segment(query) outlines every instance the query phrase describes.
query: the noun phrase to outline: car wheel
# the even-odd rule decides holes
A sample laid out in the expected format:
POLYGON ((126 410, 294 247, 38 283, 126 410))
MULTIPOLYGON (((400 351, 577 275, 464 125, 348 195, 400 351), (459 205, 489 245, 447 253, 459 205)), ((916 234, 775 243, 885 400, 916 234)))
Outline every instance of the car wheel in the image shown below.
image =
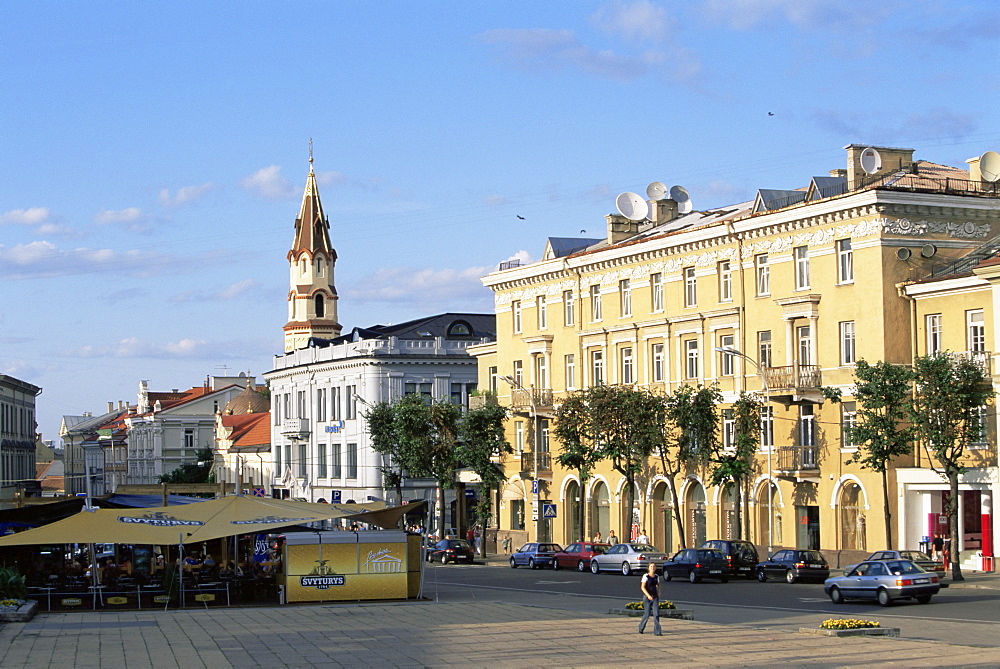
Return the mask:
POLYGON ((558 571, 560 568, 558 560, 554 559, 552 565, 554 571, 558 571))
POLYGON ((631 565, 627 562, 623 562, 621 568, 621 572, 623 576, 630 576, 632 572, 631 565))
POLYGON ((513 570, 517 568, 517 564, 514 558, 515 557, 511 557, 509 563, 510 561, 510 566, 513 570))
POLYGON ((583 572, 587 570, 586 565, 584 561, 580 560, 581 561, 578 561, 577 569, 579 572, 583 572))
POLYGON ((723 577, 721 578, 720 579, 721 583, 725 584, 728 583, 729 579, 728 577, 723 577))
POLYGON ((448 558, 446 554, 442 554, 440 558, 440 560, 441 564, 446 565, 448 562, 448 558))
POLYGON ((663 578, 665 582, 671 581, 672 577, 670 573, 664 568, 663 571, 663 578))
POLYGON ((796 574, 790 569, 786 571, 786 582, 790 584, 794 584, 798 580, 796 574))
POLYGON ((892 599, 887 590, 883 589, 880 589, 877 594, 877 598, 880 605, 884 607, 892 606, 892 599))
POLYGON ((767 581, 767 576, 763 569, 758 569, 756 573, 756 577, 759 582, 763 583, 767 581))
POLYGON ((829 596, 833 604, 844 604, 844 597, 838 587, 833 586, 830 591, 829 596))
POLYGON ((914 599, 920 604, 928 604, 931 600, 931 595, 921 595, 923 596, 918 596, 914 599))
POLYGON ((600 569, 598 564, 596 560, 591 562, 590 566, 590 570, 592 574, 599 574, 600 569))
POLYGON ((699 576, 697 575, 693 569, 689 572, 689 574, 688 579, 690 583, 697 583, 701 580, 699 576))
POLYGON ((527 564, 529 569, 536 569, 536 565, 534 560, 533 558, 529 558, 527 564))

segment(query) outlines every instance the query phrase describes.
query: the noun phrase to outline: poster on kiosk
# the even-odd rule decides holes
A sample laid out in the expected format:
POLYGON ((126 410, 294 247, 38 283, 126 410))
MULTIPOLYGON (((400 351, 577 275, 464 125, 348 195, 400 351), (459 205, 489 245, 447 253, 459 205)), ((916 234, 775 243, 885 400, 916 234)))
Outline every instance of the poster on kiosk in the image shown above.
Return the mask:
POLYGON ((287 533, 285 543, 285 594, 287 602, 406 599, 408 595, 408 546, 406 533, 401 531, 369 531, 340 531, 313 533, 287 533))

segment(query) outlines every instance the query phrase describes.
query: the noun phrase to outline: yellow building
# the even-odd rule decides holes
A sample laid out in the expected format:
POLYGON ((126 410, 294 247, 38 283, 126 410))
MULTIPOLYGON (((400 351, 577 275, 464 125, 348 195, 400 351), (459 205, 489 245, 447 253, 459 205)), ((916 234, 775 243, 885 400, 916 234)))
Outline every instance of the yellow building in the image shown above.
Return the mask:
MULTIPOLYGON (((480 387, 489 388, 515 411, 507 434, 517 453, 504 461, 508 482, 499 496, 499 532, 516 539, 545 539, 565 543, 613 530, 622 538, 644 530, 658 548, 672 551, 682 543, 671 518, 680 513, 687 546, 716 538, 734 538, 733 490, 707 485, 707 470, 686 471, 676 481, 681 508, 673 509, 667 482, 652 459, 638 481, 635 508, 626 509, 625 479, 605 462, 584 485, 555 461, 560 445, 548 436, 556 406, 567 393, 599 383, 626 384, 666 394, 683 385, 717 385, 728 403, 743 390, 762 391, 766 380, 769 410, 746 511, 746 536, 763 548, 780 546, 823 549, 828 552, 876 549, 885 546, 881 476, 846 463, 855 449, 841 434, 854 421, 853 372, 856 360, 908 363, 920 349, 919 299, 905 289, 990 246, 1000 234, 1000 189, 977 173, 915 159, 911 149, 849 145, 846 169, 835 169, 796 190, 759 190, 755 200, 709 211, 690 211, 678 190, 674 198, 650 200, 645 220, 608 215, 606 239, 549 239, 542 260, 528 265, 506 263, 482 280, 495 294, 498 341, 469 349, 479 358, 480 387), (821 387, 841 389, 842 403, 824 402, 821 387), (587 506, 587 527, 580 527, 580 495, 587 506), (717 349, 736 349, 747 358, 722 353, 717 349)), ((897 547, 916 548, 927 530, 910 515, 893 530, 897 547)), ((992 308, 983 305, 987 342, 994 336, 992 308)), ((916 455, 896 463, 909 471, 927 467, 916 455)), ((949 310, 972 309, 964 299, 947 303, 949 310)), ((889 502, 897 521, 899 501, 894 494, 889 502)), ((995 439, 991 433, 989 451, 996 464, 995 439)), ((972 350, 955 342, 952 351, 972 350)), ((903 485, 892 476, 891 491, 903 485)))

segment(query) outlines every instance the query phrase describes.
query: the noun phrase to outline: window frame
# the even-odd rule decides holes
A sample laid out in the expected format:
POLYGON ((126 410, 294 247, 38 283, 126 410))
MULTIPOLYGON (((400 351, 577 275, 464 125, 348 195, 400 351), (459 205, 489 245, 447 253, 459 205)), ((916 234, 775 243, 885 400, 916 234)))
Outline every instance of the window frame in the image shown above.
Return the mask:
POLYGON ((546 298, 544 295, 536 296, 536 305, 537 327, 540 330, 547 330, 547 307, 546 298))
POLYGON ((653 343, 651 346, 652 353, 651 357, 652 371, 652 382, 664 382, 665 378, 665 343, 653 343))
POLYGON ((563 301, 564 305, 563 309, 564 323, 565 326, 571 326, 575 325, 575 304, 572 290, 563 291, 563 301))
POLYGON ((853 284, 855 280, 854 276, 853 253, 853 246, 850 238, 836 240, 835 244, 837 253, 838 284, 853 284))
POLYGON ((634 356, 633 347, 630 346, 620 347, 619 355, 620 365, 620 383, 624 385, 630 385, 635 383, 634 356))
POLYGON ((575 354, 566 354, 564 357, 564 363, 565 385, 567 390, 576 390, 576 375, 575 354))
POLYGON ((763 297, 770 296, 771 292, 770 287, 770 270, 769 257, 767 253, 758 254, 754 257, 756 297, 763 297))
POLYGON ((731 260, 723 260, 718 263, 719 289, 719 301, 723 303, 733 302, 732 283, 732 275, 731 260))
POLYGON ((811 287, 810 278, 810 263, 808 246, 799 246, 793 248, 795 290, 806 290, 811 287))
POLYGON ((699 344, 698 339, 684 339, 685 365, 685 379, 699 379, 699 344))
POLYGON ((983 309, 972 309, 966 311, 966 348, 969 353, 984 353, 986 350, 985 315, 983 309), (978 321, 972 320, 977 316, 979 317, 978 321))
POLYGON ((857 342, 855 321, 843 321, 839 323, 840 337, 840 364, 843 366, 854 365, 857 361, 857 342))
POLYGON ((650 275, 651 297, 651 311, 655 313, 664 311, 663 274, 658 272, 650 275))
POLYGON ((521 300, 513 300, 511 304, 512 312, 512 328, 513 334, 521 334, 523 325, 522 320, 522 305, 521 300))
POLYGON ((943 350, 943 318, 941 313, 936 314, 927 314, 925 317, 925 331, 927 351, 927 355, 935 355, 943 350))
POLYGON ((591 318, 592 322, 597 322, 601 321, 603 316, 602 311, 601 292, 601 288, 600 284, 592 284, 589 291, 591 302, 591 318))
POLYGON ((628 317, 632 315, 632 295, 630 279, 625 279, 619 280, 620 308, 620 316, 623 318, 628 317))
MULTIPOLYGON (((726 353, 719 351, 720 361, 720 376, 727 377, 735 376, 735 355, 726 353)), ((724 334, 719 336, 719 348, 730 350, 735 348, 735 334, 724 334)))
POLYGON ((685 267, 682 271, 684 282, 684 291, 685 307, 690 308, 697 307, 697 280, 695 267, 685 267))

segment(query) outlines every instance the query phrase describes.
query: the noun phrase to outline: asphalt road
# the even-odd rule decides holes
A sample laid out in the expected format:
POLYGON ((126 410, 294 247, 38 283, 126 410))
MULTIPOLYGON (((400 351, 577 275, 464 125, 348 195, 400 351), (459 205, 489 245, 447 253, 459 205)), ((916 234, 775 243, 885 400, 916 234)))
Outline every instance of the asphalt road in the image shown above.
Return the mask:
MULTIPOLYGON (((904 638, 944 641, 964 645, 1000 648, 1000 591, 956 588, 943 589, 927 606, 903 601, 885 609, 876 603, 851 602, 835 606, 824 594, 821 584, 747 581, 738 578, 725 584, 709 581, 694 584, 675 580, 664 584, 663 598, 673 601, 679 608, 692 609, 696 621, 794 631, 801 627, 815 627, 823 620, 836 617, 876 619, 884 626, 899 627, 904 638)), ((612 573, 596 575, 571 571, 512 569, 503 566, 430 564, 425 572, 424 596, 441 601, 494 601, 598 612, 602 612, 639 599, 639 574, 628 577, 612 573)))

